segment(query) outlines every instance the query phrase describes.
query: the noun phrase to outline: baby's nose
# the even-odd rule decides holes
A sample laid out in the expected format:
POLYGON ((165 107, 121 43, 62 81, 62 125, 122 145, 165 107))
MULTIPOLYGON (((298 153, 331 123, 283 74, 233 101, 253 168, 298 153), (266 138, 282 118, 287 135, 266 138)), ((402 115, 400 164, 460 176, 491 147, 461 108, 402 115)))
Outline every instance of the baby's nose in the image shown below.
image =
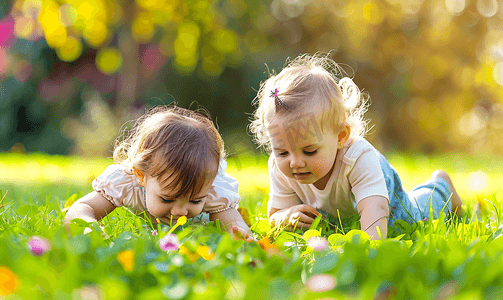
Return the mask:
POLYGON ((305 167, 305 163, 302 158, 298 157, 293 157, 290 162, 290 167, 293 168, 300 168, 305 167))
POLYGON ((171 210, 171 215, 176 216, 186 216, 187 214, 187 210, 185 205, 183 206, 174 206, 171 210))

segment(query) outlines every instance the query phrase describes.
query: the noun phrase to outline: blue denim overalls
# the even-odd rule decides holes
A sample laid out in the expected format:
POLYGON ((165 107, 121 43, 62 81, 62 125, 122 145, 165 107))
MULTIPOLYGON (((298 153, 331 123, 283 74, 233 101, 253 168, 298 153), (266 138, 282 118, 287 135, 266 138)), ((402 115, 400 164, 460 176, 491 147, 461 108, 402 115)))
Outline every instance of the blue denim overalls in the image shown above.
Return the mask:
POLYGON ((442 178, 436 177, 416 186, 408 193, 403 188, 400 179, 396 171, 379 151, 376 151, 382 169, 388 190, 390 210, 390 216, 388 219, 388 225, 391 226, 395 220, 400 219, 412 224, 420 220, 430 219, 430 203, 432 207, 432 218, 437 219, 442 209, 446 215, 451 209, 451 205, 450 201, 451 191, 448 183, 442 178))

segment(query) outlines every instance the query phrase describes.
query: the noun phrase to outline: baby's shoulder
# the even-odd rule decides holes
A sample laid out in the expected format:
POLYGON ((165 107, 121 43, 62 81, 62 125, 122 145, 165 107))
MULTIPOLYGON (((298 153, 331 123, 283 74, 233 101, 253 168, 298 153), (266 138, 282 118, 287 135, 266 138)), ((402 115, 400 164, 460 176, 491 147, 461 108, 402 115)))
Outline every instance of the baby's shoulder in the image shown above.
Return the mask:
POLYGON ((99 181, 117 184, 126 183, 133 183, 133 181, 134 175, 125 167, 119 164, 112 164, 105 169, 102 174, 99 175, 96 180, 99 181))
POLYGON ((363 154, 370 151, 375 152, 376 150, 374 146, 365 139, 363 138, 358 138, 353 140, 349 146, 344 154, 343 161, 347 163, 353 163, 363 154))
POLYGON ((102 174, 122 174, 127 175, 128 172, 127 172, 125 167, 119 164, 112 164, 107 167, 106 168, 102 174))

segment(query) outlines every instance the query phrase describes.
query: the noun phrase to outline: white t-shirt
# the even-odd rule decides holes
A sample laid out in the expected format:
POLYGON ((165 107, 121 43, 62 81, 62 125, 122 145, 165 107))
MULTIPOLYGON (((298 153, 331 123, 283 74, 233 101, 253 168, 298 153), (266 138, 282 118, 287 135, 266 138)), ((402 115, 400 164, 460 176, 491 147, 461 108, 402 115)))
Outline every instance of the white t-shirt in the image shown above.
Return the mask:
MULTIPOLYGON (((100 175, 91 183, 94 190, 102 195, 112 203, 115 207, 125 206, 137 214, 145 211, 145 201, 144 188, 138 184, 134 175, 126 170, 124 166, 114 164, 107 167, 104 172, 100 175)), ((240 200, 237 180, 224 172, 227 166, 227 161, 221 160, 217 175, 209 192, 203 210, 204 212, 213 213, 221 212, 232 208, 236 208, 240 200)))
POLYGON ((301 184, 283 174, 276 165, 274 154, 269 157, 269 169, 270 189, 268 207, 282 209, 301 204, 308 204, 335 217, 338 217, 337 210, 343 219, 357 214, 356 204, 366 197, 377 195, 388 199, 388 193, 383 173, 374 147, 362 137, 346 144, 342 149, 338 150, 334 169, 324 190, 319 190, 312 184, 301 184))

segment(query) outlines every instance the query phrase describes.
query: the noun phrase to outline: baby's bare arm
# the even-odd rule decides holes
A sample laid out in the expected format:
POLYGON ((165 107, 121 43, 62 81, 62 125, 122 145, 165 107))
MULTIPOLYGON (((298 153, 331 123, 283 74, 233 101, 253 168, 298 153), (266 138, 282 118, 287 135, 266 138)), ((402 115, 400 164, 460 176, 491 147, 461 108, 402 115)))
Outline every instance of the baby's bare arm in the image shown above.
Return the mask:
POLYGON ((386 239, 387 235, 387 224, 389 213, 388 200, 381 196, 371 196, 361 200, 357 206, 358 212, 360 216, 361 230, 367 232, 371 236, 371 240, 380 240, 379 235, 377 231, 376 226, 378 226, 381 233, 383 239, 386 239))
POLYGON ((91 222, 99 220, 115 209, 114 205, 104 197, 97 192, 93 191, 75 202, 69 209, 65 217, 65 224, 69 224, 71 220, 75 218, 79 218, 84 220, 88 222, 91 222))

